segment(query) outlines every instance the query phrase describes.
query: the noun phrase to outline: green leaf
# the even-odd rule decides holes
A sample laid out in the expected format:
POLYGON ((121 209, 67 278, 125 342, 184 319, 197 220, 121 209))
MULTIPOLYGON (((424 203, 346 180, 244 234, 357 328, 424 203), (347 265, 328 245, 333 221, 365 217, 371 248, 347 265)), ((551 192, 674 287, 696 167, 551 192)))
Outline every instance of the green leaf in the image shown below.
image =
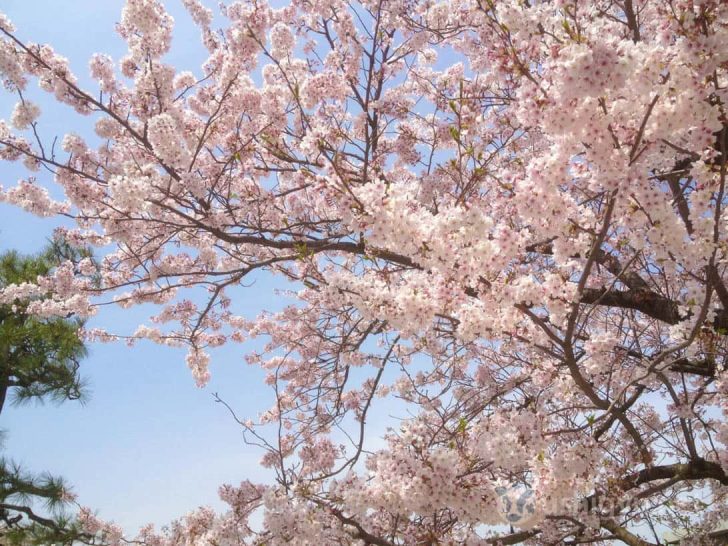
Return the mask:
POLYGON ((297 254, 297 259, 303 260, 314 254, 308 247, 305 242, 295 242, 294 245, 294 249, 297 254))
POLYGON ((458 425, 456 431, 461 434, 465 433, 467 428, 468 422, 464 417, 461 417, 458 422, 458 425))

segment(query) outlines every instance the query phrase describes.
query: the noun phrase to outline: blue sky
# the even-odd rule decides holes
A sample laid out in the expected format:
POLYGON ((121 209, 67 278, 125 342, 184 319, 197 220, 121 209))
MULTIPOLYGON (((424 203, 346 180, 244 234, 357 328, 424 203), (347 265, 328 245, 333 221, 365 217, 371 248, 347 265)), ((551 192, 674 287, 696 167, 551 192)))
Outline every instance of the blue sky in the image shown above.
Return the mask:
MULTIPOLYGON (((212 379, 206 389, 197 388, 184 362, 184 352, 144 342, 132 348, 122 344, 93 344, 81 370, 90 383, 91 396, 86 406, 71 402, 59 405, 7 407, 0 418, 0 427, 7 432, 4 454, 22 462, 30 472, 47 471, 67 478, 82 504, 97 509, 100 517, 112 519, 131 532, 149 521, 160 526, 201 504, 223 507, 216 495, 220 483, 236 483, 246 478, 261 480, 266 476, 258 465, 260 453, 244 445, 238 426, 211 396, 216 391, 242 416, 254 416, 268 405, 269 393, 262 383, 263 373, 244 364, 243 355, 256 344, 230 345, 214 353, 211 367, 212 379)), ((0 10, 12 20, 23 40, 52 44, 56 51, 70 59, 72 69, 88 89, 94 89, 88 77, 87 61, 93 52, 105 52, 117 59, 125 53, 124 42, 113 32, 123 5, 123 0, 75 0, 66 3, 55 0, 3 0, 0 10)), ((12 248, 31 253, 40 249, 59 221, 38 218, 0 203, 0 250, 12 248)), ((164 2, 176 21, 173 51, 164 59, 179 68, 197 71, 204 54, 198 33, 178 0, 164 2)), ((78 117, 67 107, 56 105, 36 89, 28 96, 43 108, 39 129, 46 140, 72 131, 92 139, 91 119, 78 117)), ((272 292, 273 280, 262 274, 253 290, 241 290, 235 301, 238 313, 255 316, 263 308, 278 308, 283 304, 272 292)), ((149 309, 126 311, 106 307, 91 324, 109 327, 126 334, 149 316, 149 309)), ((0 184, 7 188, 25 175, 21 165, 0 162, 0 184)), ((8 119, 15 101, 13 96, 0 91, 0 118, 8 119)), ((38 182, 52 189, 53 183, 44 173, 37 173, 38 182)))

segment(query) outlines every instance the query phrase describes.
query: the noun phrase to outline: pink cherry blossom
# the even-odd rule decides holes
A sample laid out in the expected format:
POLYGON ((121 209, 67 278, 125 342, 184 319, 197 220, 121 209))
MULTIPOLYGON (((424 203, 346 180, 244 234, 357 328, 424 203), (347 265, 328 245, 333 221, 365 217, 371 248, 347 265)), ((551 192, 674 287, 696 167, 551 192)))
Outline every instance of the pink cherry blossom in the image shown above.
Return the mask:
MULTIPOLYGON (((173 20, 158 0, 127 0, 117 27, 129 50, 121 59, 97 53, 88 66, 99 89, 83 89, 64 58, 49 46, 22 42, 8 19, 0 14, 0 75, 18 103, 9 123, 0 121, 0 157, 43 174, 4 185, 0 199, 42 216, 64 215, 78 224, 57 231, 67 242, 96 249, 98 260, 65 263, 37 282, 4 287, 0 302, 29 301, 28 311, 43 316, 91 315, 111 301, 124 308, 149 304, 156 313, 130 334, 90 328, 82 333, 89 340, 134 342, 141 339, 188 350, 186 360, 196 384, 203 388, 214 372, 213 347, 258 338, 261 349, 244 354, 248 365, 260 368, 276 402, 256 415, 235 416, 272 477, 270 483, 220 487, 228 512, 197 508, 159 532, 146 526, 136 539, 157 546, 215 544, 378 544, 657 544, 666 531, 684 534, 684 544, 707 544, 728 514, 728 373, 725 368, 728 327, 726 176, 728 169, 728 5, 717 0, 619 1, 420 0, 233 2, 216 14, 198 0, 183 1, 200 32, 207 57, 200 69, 180 71, 163 61, 173 39, 173 20), (43 116, 23 95, 30 81, 84 117, 99 139, 92 144, 71 133, 62 137, 64 156, 43 146, 43 116), (252 281, 261 270, 289 287, 270 295, 284 302, 252 318, 240 316, 252 281)), ((117 528, 82 509, 78 518, 87 532, 111 543, 123 540, 117 528)))

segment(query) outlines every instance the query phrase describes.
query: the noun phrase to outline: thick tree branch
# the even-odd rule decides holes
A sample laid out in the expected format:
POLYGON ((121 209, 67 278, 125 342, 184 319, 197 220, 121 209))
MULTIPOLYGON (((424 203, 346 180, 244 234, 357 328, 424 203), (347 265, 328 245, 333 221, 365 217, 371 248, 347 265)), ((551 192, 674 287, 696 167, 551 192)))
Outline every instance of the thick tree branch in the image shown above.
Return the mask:
POLYGON ((686 463, 679 463, 650 467, 637 472, 625 478, 621 483, 623 489, 628 490, 653 481, 680 478, 681 481, 690 481, 708 479, 713 479, 718 481, 723 485, 728 485, 728 476, 723 469, 720 464, 702 459, 697 459, 686 463))
POLYGON ((630 546, 657 546, 654 544, 646 541, 622 527, 612 520, 607 519, 601 521, 601 526, 611 532, 613 535, 626 544, 630 546))
POLYGON ((636 310, 661 321, 673 325, 684 319, 679 316, 677 303, 650 290, 635 290, 621 291, 604 288, 587 288, 583 292, 580 303, 585 304, 597 304, 612 307, 626 308, 636 310))
POLYGON ((716 362, 712 359, 707 359, 692 361, 686 358, 682 358, 676 361, 668 368, 672 371, 683 373, 687 373, 707 377, 714 377, 717 369, 716 362))

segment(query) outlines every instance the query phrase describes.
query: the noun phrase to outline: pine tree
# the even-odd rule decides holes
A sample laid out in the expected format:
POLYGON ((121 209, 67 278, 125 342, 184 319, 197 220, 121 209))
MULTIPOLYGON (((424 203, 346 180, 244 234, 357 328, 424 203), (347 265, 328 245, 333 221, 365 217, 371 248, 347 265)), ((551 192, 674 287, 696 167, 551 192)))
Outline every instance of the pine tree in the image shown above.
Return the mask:
MULTIPOLYGON (((74 318, 37 318, 26 313, 28 301, 16 301, 11 304, 0 305, 0 413, 9 399, 15 404, 33 400, 62 402, 68 400, 83 400, 84 384, 79 373, 79 362, 88 353, 77 333, 83 322, 74 318)), ((64 511, 70 497, 64 481, 47 473, 36 475, 26 472, 18 463, 3 457, 0 461, 0 544, 16 545, 39 544, 71 544, 75 541, 85 542, 87 537, 64 511)), ((40 275, 47 275, 62 257, 77 257, 84 253, 57 242, 43 253, 35 256, 24 256, 12 250, 0 255, 0 287, 25 282, 32 282, 40 275)))

